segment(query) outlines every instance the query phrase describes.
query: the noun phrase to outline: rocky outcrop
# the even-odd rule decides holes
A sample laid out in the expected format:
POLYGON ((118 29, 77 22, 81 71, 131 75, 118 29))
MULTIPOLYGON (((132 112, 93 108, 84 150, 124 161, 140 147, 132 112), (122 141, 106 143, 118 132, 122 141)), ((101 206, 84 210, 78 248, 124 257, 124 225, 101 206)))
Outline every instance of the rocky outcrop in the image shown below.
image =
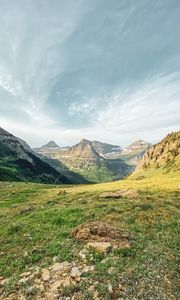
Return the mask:
POLYGON ((180 131, 178 131, 167 135, 161 142, 151 147, 145 154, 143 158, 140 162, 136 170, 136 172, 140 170, 146 170, 151 168, 152 167, 158 168, 161 167, 165 168, 169 166, 173 168, 173 165, 180 154, 180 131))
POLYGON ((86 243, 88 247, 91 247, 100 252, 109 252, 114 249, 121 248, 129 248, 130 246, 130 242, 131 238, 130 234, 123 229, 121 229, 108 223, 99 221, 93 221, 95 222, 91 222, 79 225, 78 227, 72 230, 71 235, 73 237, 78 240, 82 241, 86 243))
POLYGON ((121 198, 136 199, 139 195, 137 191, 132 189, 128 189, 126 190, 121 190, 113 192, 104 192, 98 197, 103 198, 121 198))

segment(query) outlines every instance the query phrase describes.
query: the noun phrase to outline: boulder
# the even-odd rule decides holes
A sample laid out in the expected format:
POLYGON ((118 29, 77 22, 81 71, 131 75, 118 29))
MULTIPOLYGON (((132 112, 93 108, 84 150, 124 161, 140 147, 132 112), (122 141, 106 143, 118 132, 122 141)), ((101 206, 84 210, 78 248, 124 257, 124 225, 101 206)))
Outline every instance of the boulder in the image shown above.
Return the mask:
POLYGON ((99 195, 101 196, 98 197, 103 198, 121 198, 136 199, 139 195, 137 191, 133 189, 127 189, 125 190, 120 190, 113 192, 105 192, 99 195))
POLYGON ((93 248, 97 251, 103 253, 107 253, 111 252, 112 248, 112 244, 108 242, 89 242, 87 245, 88 247, 93 248))

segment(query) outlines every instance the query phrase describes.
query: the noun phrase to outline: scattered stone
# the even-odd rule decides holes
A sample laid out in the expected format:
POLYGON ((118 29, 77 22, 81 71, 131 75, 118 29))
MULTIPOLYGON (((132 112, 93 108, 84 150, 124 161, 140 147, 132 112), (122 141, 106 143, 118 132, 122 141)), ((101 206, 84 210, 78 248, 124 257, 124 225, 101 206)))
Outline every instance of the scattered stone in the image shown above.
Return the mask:
POLYGON ((111 243, 107 242, 89 242, 87 245, 88 247, 93 248, 99 252, 104 253, 108 253, 112 251, 112 247, 111 243))
POLYGON ((36 253, 40 252, 41 248, 40 250, 40 247, 36 246, 34 246, 32 250, 32 253, 36 253))
POLYGON ((58 262, 59 259, 58 256, 54 256, 56 257, 53 257, 53 262, 58 262))
POLYGON ((79 255, 83 261, 86 261, 86 255, 84 250, 86 249, 84 249, 80 251, 79 254, 79 255))
POLYGON ((2 277, 0 277, 0 287, 2 287, 7 283, 7 279, 5 279, 2 277))
POLYGON ((51 277, 50 271, 47 269, 43 269, 41 275, 43 281, 49 281, 51 277))
POLYGON ((136 199, 139 195, 137 191, 133 189, 127 189, 125 190, 121 190, 113 192, 105 192, 99 195, 101 196, 98 197, 103 198, 121 198, 136 199))
POLYGON ((29 271, 27 272, 22 273, 21 272, 20 277, 27 277, 31 275, 31 272, 29 271))
POLYGON ((29 280, 29 278, 28 277, 25 277, 21 278, 19 281, 18 280, 19 284, 23 284, 28 282, 29 280))
POLYGON ((71 270, 72 264, 66 261, 61 263, 58 262, 54 263, 51 269, 53 273, 54 272, 58 272, 60 274, 68 272, 71 270))
POLYGON ((83 273, 92 272, 93 272, 95 268, 93 264, 92 266, 87 266, 83 269, 83 273))
POLYGON ((71 270, 70 275, 72 278, 76 278, 81 276, 81 273, 78 267, 73 267, 71 270))
POLYGON ((69 287, 72 283, 69 277, 65 278, 65 280, 63 282, 63 287, 69 287))
POLYGON ((113 294, 113 289, 111 284, 109 283, 107 287, 109 293, 112 294, 113 294))
POLYGON ((101 264, 104 264, 108 262, 109 261, 109 257, 107 257, 101 261, 101 264))
POLYGON ((28 253, 29 252, 25 251, 23 256, 25 257, 23 258, 27 258, 28 257, 28 253))
POLYGON ((112 274, 116 272, 116 268, 112 267, 108 270, 108 274, 112 274))

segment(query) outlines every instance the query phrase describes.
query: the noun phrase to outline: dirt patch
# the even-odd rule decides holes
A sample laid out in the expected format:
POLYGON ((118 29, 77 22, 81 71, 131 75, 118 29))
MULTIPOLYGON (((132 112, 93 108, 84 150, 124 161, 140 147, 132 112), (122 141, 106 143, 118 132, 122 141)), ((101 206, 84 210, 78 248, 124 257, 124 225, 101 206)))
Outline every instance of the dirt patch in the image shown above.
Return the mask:
POLYGON ((101 196, 98 197, 103 198, 121 198, 136 199, 139 195, 137 191, 133 189, 128 189, 126 190, 121 190, 113 192, 105 192, 99 195, 101 196))
MULTIPOLYGON (((105 248, 106 244, 108 249, 108 253, 111 247, 111 249, 124 248, 129 248, 131 245, 130 240, 131 242, 131 235, 126 231, 117 227, 111 225, 111 224, 104 222, 98 221, 94 221, 96 222, 90 222, 83 224, 82 224, 76 228, 71 232, 71 236, 78 240, 83 241, 89 245, 91 246, 93 245, 96 250, 105 248)), ((106 252, 106 250, 105 250, 101 252, 106 252)))

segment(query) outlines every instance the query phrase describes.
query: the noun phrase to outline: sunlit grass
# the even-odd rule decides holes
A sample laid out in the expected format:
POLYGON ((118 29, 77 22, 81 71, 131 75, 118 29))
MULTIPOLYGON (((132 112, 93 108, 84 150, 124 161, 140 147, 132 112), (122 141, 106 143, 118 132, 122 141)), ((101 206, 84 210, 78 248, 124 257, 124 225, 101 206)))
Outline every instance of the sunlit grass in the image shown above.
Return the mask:
MULTIPOLYGON (((105 297, 105 286, 109 280, 114 287, 118 282, 125 287, 125 293, 127 300, 137 296, 140 288, 142 292, 142 299, 158 299, 159 294, 162 300, 165 295, 177 295, 177 284, 178 276, 177 272, 178 244, 179 212, 179 185, 178 176, 171 177, 168 174, 145 178, 139 175, 135 178, 130 176, 127 180, 110 183, 90 185, 62 186, 57 186, 28 183, 0 183, 0 274, 6 277, 13 278, 13 285, 16 281, 19 274, 33 266, 47 266, 52 264, 52 257, 57 256, 60 261, 78 259, 78 252, 82 248, 82 244, 73 240, 70 236, 71 229, 84 222, 96 220, 108 221, 131 232, 133 239, 133 247, 128 251, 116 251, 105 264, 101 264, 102 259, 106 257, 92 253, 95 272, 88 276, 93 280, 99 282, 98 288, 101 296, 105 297), (102 199, 98 197, 102 191, 112 191, 129 188, 136 189, 139 193, 139 198, 130 200, 126 199, 102 199), (116 269, 116 274, 108 275, 108 270, 113 265, 116 269), (172 284, 167 290, 165 278, 172 284)), ((85 292, 86 288, 82 284, 81 289, 85 292)))

